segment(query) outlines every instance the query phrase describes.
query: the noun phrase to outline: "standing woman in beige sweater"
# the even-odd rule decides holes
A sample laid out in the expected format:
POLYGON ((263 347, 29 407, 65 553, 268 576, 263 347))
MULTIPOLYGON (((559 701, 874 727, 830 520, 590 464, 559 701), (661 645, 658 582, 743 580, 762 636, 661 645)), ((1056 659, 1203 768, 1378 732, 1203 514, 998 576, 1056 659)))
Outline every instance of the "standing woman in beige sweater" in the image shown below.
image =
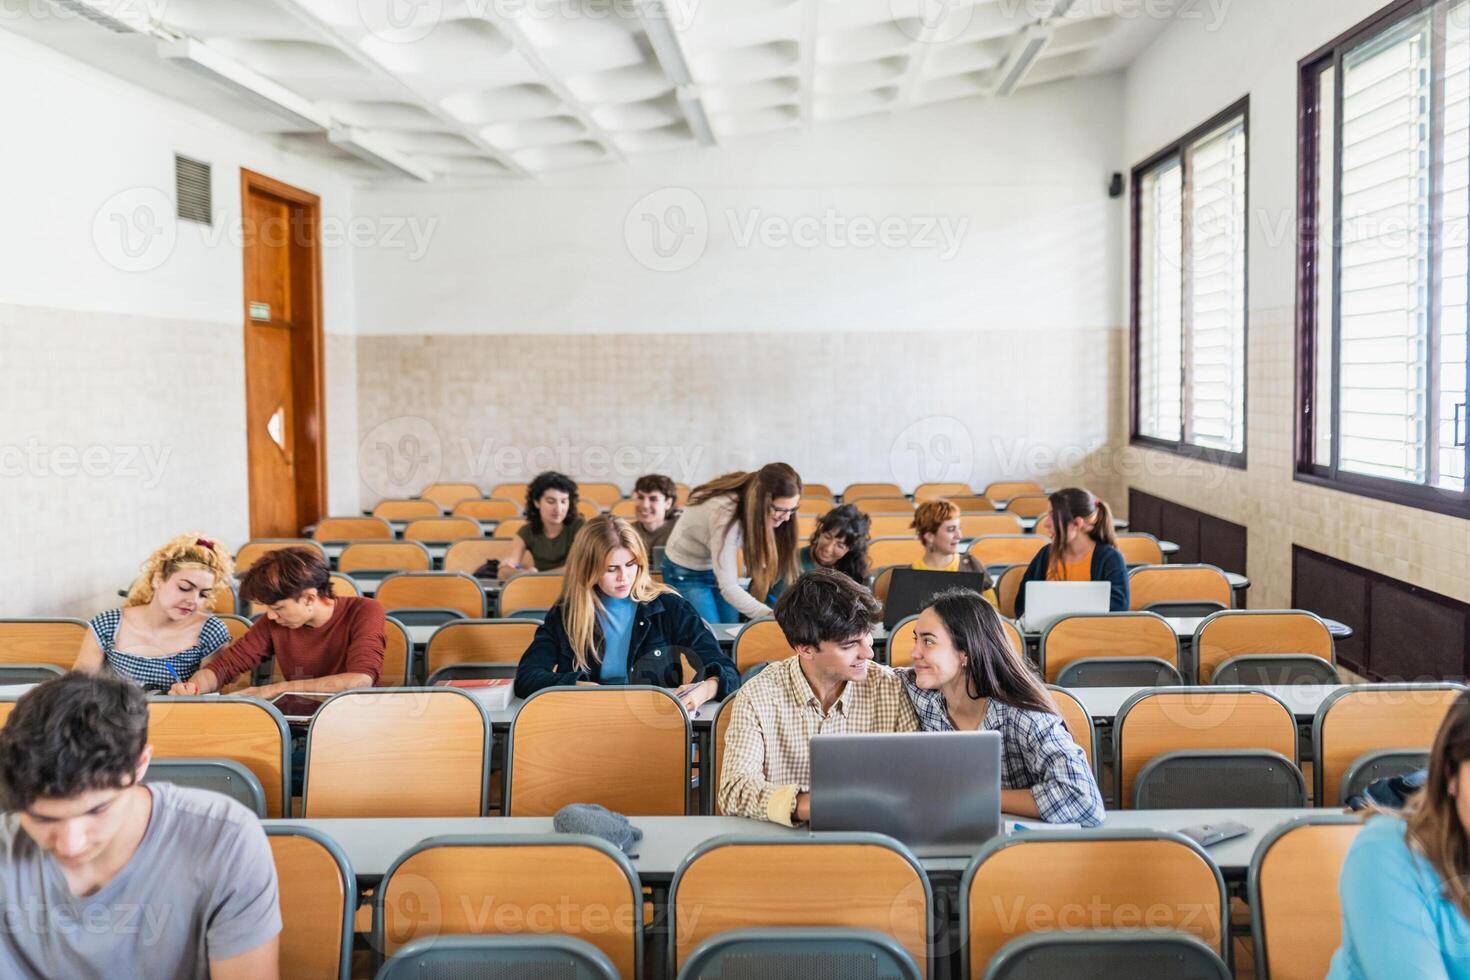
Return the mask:
POLYGON ((771 592, 780 582, 793 583, 800 573, 798 533, 795 518, 803 483, 793 468, 786 463, 771 463, 754 472, 732 472, 695 488, 667 544, 662 568, 665 582, 678 590, 706 622, 737 622, 739 616, 754 618, 771 615, 771 592), (742 549, 750 588, 740 585, 737 555, 742 549))

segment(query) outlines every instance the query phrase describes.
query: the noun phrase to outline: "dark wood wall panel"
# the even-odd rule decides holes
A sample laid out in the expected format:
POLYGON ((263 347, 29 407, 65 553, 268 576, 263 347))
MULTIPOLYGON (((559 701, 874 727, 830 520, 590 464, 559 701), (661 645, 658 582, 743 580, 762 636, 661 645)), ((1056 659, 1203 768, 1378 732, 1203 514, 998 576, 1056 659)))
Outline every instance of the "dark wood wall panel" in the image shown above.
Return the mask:
POLYGON ((1294 546, 1292 554, 1292 607, 1312 611, 1323 617, 1339 621, 1353 630, 1352 639, 1335 641, 1335 650, 1339 663, 1360 674, 1369 675, 1366 640, 1369 634, 1367 616, 1369 605, 1368 582, 1349 565, 1335 561, 1312 551, 1294 546))
POLYGON ((1129 512, 1130 530, 1147 532, 1180 545, 1180 551, 1169 559, 1174 563, 1203 563, 1214 564, 1225 570, 1245 574, 1247 570, 1247 528, 1172 501, 1130 487, 1129 494, 1129 512))
POLYGON ((1464 681, 1470 658, 1470 605, 1296 545, 1292 549, 1292 605, 1342 622, 1354 629, 1354 638, 1336 643, 1337 657, 1344 666, 1373 680, 1406 681, 1434 679, 1464 681))

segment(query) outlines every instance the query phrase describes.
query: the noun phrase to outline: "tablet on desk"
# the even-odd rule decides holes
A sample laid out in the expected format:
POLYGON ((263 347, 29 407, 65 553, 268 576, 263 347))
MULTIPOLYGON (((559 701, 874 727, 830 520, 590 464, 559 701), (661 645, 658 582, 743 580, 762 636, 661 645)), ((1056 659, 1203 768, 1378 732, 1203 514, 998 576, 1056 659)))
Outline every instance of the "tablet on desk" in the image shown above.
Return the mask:
POLYGON ((328 693, 304 692, 292 692, 275 696, 270 701, 282 714, 288 723, 301 724, 308 724, 316 712, 332 695, 328 693))

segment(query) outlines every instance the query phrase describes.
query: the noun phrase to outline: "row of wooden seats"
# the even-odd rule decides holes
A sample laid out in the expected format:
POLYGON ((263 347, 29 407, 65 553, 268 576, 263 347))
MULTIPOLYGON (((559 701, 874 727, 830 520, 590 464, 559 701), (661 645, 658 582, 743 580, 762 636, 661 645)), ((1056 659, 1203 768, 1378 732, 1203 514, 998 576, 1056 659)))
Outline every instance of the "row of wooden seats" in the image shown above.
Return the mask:
MULTIPOLYGON (((677 870, 668 893, 668 946, 646 948, 643 884, 628 858, 605 842, 583 837, 551 836, 510 839, 467 836, 421 840, 396 859, 373 893, 371 945, 377 957, 389 956, 411 943, 439 936, 497 933, 572 936, 597 948, 621 977, 644 976, 647 958, 663 956, 671 977, 710 939, 747 927, 843 927, 869 930, 894 939, 925 978, 934 974, 938 914, 932 886, 918 859, 899 843, 871 835, 832 834, 809 838, 720 838, 692 852, 677 870)), ((1204 850, 1177 834, 1144 831, 1082 832, 1047 831, 999 838, 976 854, 959 882, 959 946, 963 977, 979 980, 1020 940, 1032 935, 1128 929, 1191 936, 1230 964, 1230 903, 1221 870, 1204 850)), ((1341 937, 1337 882, 1347 852, 1361 825, 1354 817, 1326 815, 1284 824, 1263 838, 1251 861, 1248 898, 1258 977, 1288 980, 1323 977, 1341 937)), ((329 836, 311 828, 280 825, 267 829, 280 881, 283 976, 348 977, 358 888, 343 851, 329 836)))
MULTIPOLYGON (((912 495, 913 500, 920 502, 941 497, 952 499, 982 497, 987 500, 987 509, 993 509, 989 501, 1006 502, 1021 496, 1044 494, 1043 486, 1033 481, 994 481, 979 492, 962 482, 932 482, 920 484, 912 495)), ((478 485, 465 482, 431 483, 421 491, 417 499, 433 503, 441 513, 448 513, 465 500, 504 499, 518 504, 524 501, 529 485, 524 482, 503 482, 491 487, 488 493, 483 493, 478 485)), ((895 482, 859 482, 847 485, 840 498, 848 502, 864 498, 908 498, 895 482)), ((580 482, 578 486, 579 496, 593 502, 603 509, 610 509, 627 498, 616 484, 605 482, 580 482)), ((828 485, 816 482, 803 484, 802 497, 830 501, 838 499, 828 485)), ((677 500, 687 502, 690 492, 688 485, 676 481, 677 500)))
MULTIPOLYGON (((309 733, 304 808, 307 816, 480 816, 487 808, 491 724, 481 704, 462 692, 442 687, 349 691, 330 700, 314 717, 309 733)), ((502 813, 511 816, 548 816, 569 802, 593 802, 630 815, 682 815, 688 812, 691 735, 690 719, 676 699, 660 688, 550 688, 526 700, 510 724, 502 813), (567 739, 566 732, 598 732, 596 740, 567 739)), ((1289 709, 1267 691, 1243 688, 1161 688, 1142 691, 1125 705, 1114 726, 1115 800, 1131 807, 1136 781, 1149 764, 1172 752, 1267 751, 1297 766, 1297 725, 1289 709)), ((1465 688, 1451 684, 1351 686, 1325 701, 1314 722, 1316 801, 1334 805, 1349 768, 1369 753, 1386 749, 1427 751, 1449 706, 1465 688)), ((270 814, 286 814, 289 739, 284 720, 271 705, 252 700, 201 698, 150 701, 152 743, 159 758, 221 757, 240 762, 260 779, 270 814)), ((1098 770, 1096 736, 1086 712, 1066 691, 1054 687, 1051 694, 1070 732, 1098 770)), ((724 739, 732 713, 728 699, 714 717, 712 774, 718 786, 724 739)), ((0 702, 2 719, 13 702, 0 702)))

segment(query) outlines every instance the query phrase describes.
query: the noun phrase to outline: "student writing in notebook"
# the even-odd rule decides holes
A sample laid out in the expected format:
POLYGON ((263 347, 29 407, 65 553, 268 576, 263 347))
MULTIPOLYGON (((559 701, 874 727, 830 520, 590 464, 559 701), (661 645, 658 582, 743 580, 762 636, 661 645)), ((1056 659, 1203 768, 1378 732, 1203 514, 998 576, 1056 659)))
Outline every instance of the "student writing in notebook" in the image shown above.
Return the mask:
POLYGON ((285 680, 238 691, 239 695, 269 699, 291 691, 329 693, 375 685, 382 671, 385 651, 385 610, 374 598, 334 595, 328 566, 315 550, 300 547, 280 549, 263 556, 247 571, 240 584, 240 598, 265 605, 266 611, 245 635, 206 661, 192 678, 171 688, 171 695, 209 694, 273 656, 285 680))
POLYGON ((94 674, 104 668, 131 679, 153 694, 167 692, 176 681, 191 679, 203 660, 231 642, 226 625, 209 610, 216 588, 227 589, 234 578, 230 554, 214 540, 191 533, 175 537, 156 550, 143 565, 142 572, 130 589, 123 608, 105 611, 94 618, 83 638, 73 669, 94 674))

